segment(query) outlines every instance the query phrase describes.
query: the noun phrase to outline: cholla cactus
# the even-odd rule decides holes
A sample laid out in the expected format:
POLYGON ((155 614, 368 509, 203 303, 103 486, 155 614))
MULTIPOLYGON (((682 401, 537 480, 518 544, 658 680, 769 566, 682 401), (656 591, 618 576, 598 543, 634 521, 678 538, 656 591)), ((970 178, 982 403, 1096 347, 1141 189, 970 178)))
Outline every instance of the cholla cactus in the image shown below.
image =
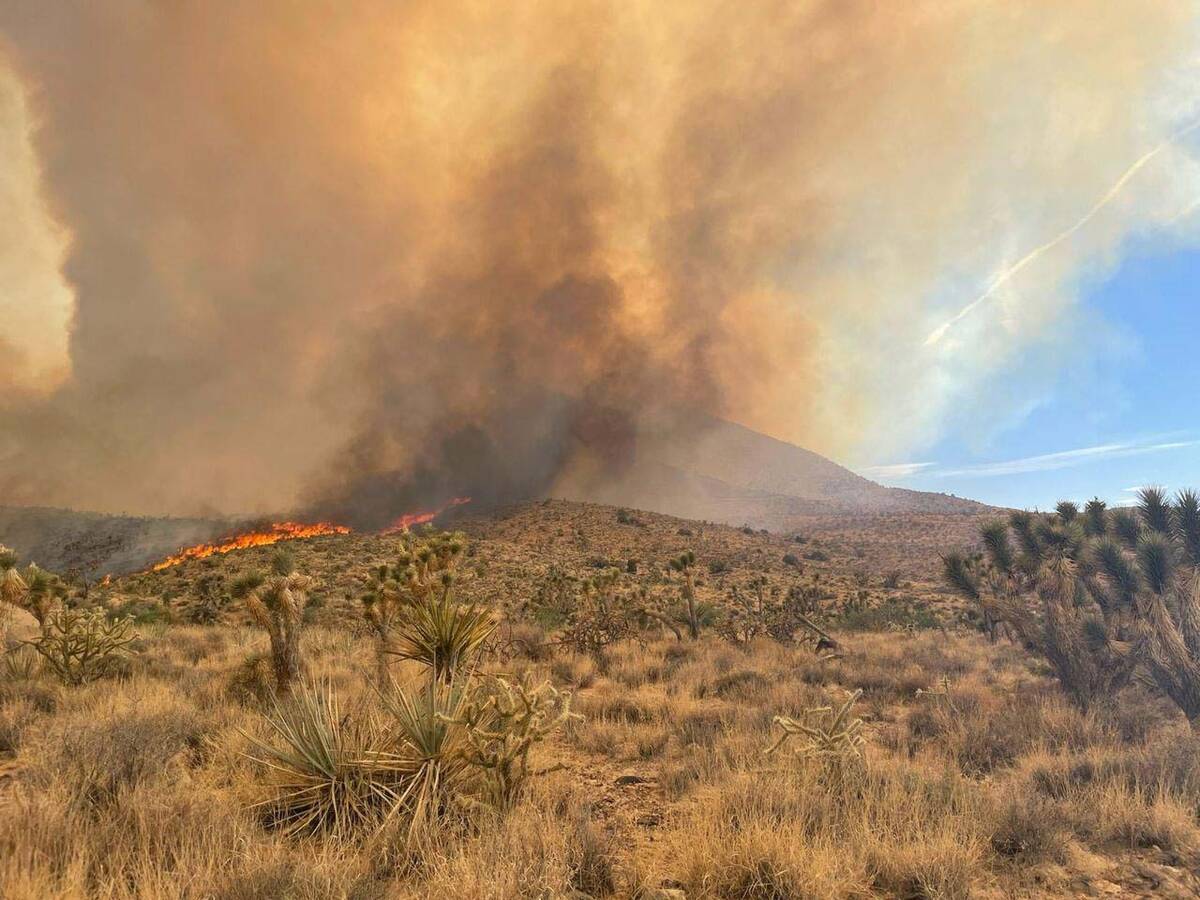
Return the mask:
POLYGON ((570 710, 571 694, 557 690, 548 681, 533 687, 527 675, 515 683, 496 677, 490 678, 466 705, 460 716, 452 721, 465 727, 467 746, 464 756, 468 762, 482 770, 486 785, 485 795, 497 806, 508 807, 516 800, 528 779, 562 767, 558 765, 531 772, 529 758, 532 748, 571 719, 582 718, 570 710))
POLYGON ((807 743, 799 749, 799 753, 808 757, 845 759, 850 758, 861 758, 865 740, 861 733, 864 725, 862 720, 851 715, 853 706, 863 693, 860 688, 849 695, 846 701, 836 711, 831 707, 823 707, 806 710, 801 719, 777 715, 772 722, 781 728, 783 734, 766 752, 773 753, 794 737, 807 738, 807 743), (805 721, 815 716, 822 716, 819 721, 805 721))
POLYGON ((43 624, 43 634, 30 644, 43 657, 48 667, 64 682, 71 685, 81 685, 114 673, 127 652, 129 646, 137 637, 128 619, 108 619, 102 609, 78 610, 64 608, 50 613, 43 624))
POLYGON ((287 694, 301 673, 300 640, 303 613, 308 601, 308 594, 315 582, 314 578, 296 573, 290 555, 278 554, 273 562, 274 576, 264 579, 260 576, 248 576, 235 583, 233 595, 242 599, 255 622, 266 630, 270 641, 273 670, 278 694, 287 694))

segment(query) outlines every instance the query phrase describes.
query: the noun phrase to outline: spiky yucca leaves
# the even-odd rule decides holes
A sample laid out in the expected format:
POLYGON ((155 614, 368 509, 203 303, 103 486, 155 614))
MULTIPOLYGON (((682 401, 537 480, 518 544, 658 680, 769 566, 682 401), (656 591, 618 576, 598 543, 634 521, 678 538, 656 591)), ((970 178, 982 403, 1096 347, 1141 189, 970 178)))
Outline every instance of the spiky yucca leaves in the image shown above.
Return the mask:
POLYGON ((1171 532, 1173 515, 1170 503, 1165 492, 1162 488, 1154 486, 1141 488, 1138 494, 1138 512, 1144 527, 1149 530, 1161 534, 1167 534, 1171 532))
POLYGON ((418 840, 447 816, 468 790, 472 776, 467 758, 468 745, 466 728, 461 721, 468 701, 469 683, 467 677, 452 677, 445 682, 429 676, 421 689, 409 691, 390 681, 380 692, 382 703, 389 715, 381 749, 374 754, 375 763, 404 786, 398 793, 399 801, 409 819, 408 840, 418 840))
POLYGON ((1129 680, 1135 667, 1144 664, 1161 690, 1180 707, 1194 727, 1200 729, 1200 546, 1200 500, 1194 491, 1181 491, 1172 502, 1160 488, 1143 489, 1137 509, 1107 511, 1099 500, 1091 502, 1083 515, 1065 523, 1061 514, 1054 519, 1021 512, 1009 522, 1023 550, 1015 565, 1006 566, 993 547, 1005 537, 998 530, 984 531, 989 560, 952 554, 944 558, 944 577, 956 590, 1010 624, 1025 643, 1048 659, 1069 695, 1083 707, 1107 698, 1129 680))
POLYGON ((1091 537, 1100 537, 1106 534, 1108 528, 1107 505, 1104 501, 1098 498, 1094 498, 1085 505, 1083 526, 1086 534, 1091 537))
POLYGON ((18 566, 18 556, 12 551, 0 544, 0 624, 6 623, 9 609, 21 609, 33 616, 44 631, 48 616, 63 603, 69 593, 67 587, 59 577, 32 564, 21 570, 18 566))
POLYGON ((273 672, 278 693, 286 695, 301 675, 300 636, 303 612, 308 603, 308 593, 316 582, 313 578, 296 573, 290 556, 278 553, 273 561, 274 576, 267 578, 256 575, 245 576, 235 583, 232 593, 235 598, 242 599, 253 619, 267 632, 270 642, 273 672))
POLYGON ((767 753, 774 753, 795 737, 806 738, 808 742, 797 749, 800 754, 808 757, 841 759, 861 757, 865 739, 861 733, 864 725, 861 719, 852 715, 853 706, 863 693, 861 688, 850 694, 840 708, 824 707, 806 710, 801 718, 776 716, 772 723, 781 729, 782 735, 768 748, 767 753))
POLYGON ((115 673, 128 653, 128 648, 138 637, 128 619, 108 619, 101 609, 80 610, 63 608, 48 614, 39 638, 29 643, 43 658, 47 667, 66 684, 76 686, 88 683, 115 673))
POLYGON ((406 622, 415 608, 438 599, 436 595, 456 573, 457 566, 465 554, 467 541, 461 532, 436 532, 428 528, 419 533, 405 532, 401 535, 400 551, 394 563, 377 566, 360 579, 366 589, 360 598, 364 617, 377 637, 377 652, 381 681, 386 682, 388 677, 387 662, 390 656, 389 647, 393 632, 402 622, 406 622))
POLYGON ((695 577, 694 572, 696 561, 695 553, 689 550, 670 560, 669 567, 679 575, 681 597, 684 602, 687 614, 687 625, 690 637, 694 640, 699 638, 700 628, 695 591, 695 577))
POLYGON ((1193 490, 1184 490, 1179 493, 1175 508, 1176 515, 1175 524, 1176 533, 1184 551, 1186 561, 1195 566, 1200 566, 1200 494, 1193 490))
POLYGON ((995 622, 1007 625, 1025 645, 1046 658, 1073 702, 1084 708, 1111 696, 1130 679, 1135 661, 1121 635, 1109 631, 1109 612, 1088 588, 1094 581, 1090 571, 1080 572, 1079 558, 1085 543, 1084 523, 1078 515, 1065 522, 1061 512, 1052 517, 1017 511, 1006 523, 993 521, 981 528, 985 555, 969 557, 954 553, 943 556, 943 578, 956 592, 982 609, 989 632, 995 638, 995 622), (1016 536, 1016 549, 1010 536, 1016 536))
POLYGON ((1071 501, 1060 501, 1056 507, 1056 512, 1061 523, 1065 525, 1071 524, 1079 515, 1080 511, 1078 505, 1071 501))
POLYGON ((328 832, 345 836, 363 826, 379 826, 401 807, 408 783, 403 771, 379 761, 373 748, 373 722, 361 723, 342 713, 336 696, 328 683, 319 685, 304 684, 284 702, 276 701, 267 719, 276 741, 265 741, 247 733, 255 751, 250 757, 267 768, 270 797, 255 806, 268 812, 269 820, 289 834, 328 832))
POLYGON ((530 770, 529 758, 532 748, 574 718, 582 718, 570 711, 571 694, 556 690, 548 681, 534 686, 527 674, 514 683, 499 677, 491 677, 479 687, 454 723, 464 726, 467 745, 465 757, 482 775, 484 797, 495 806, 507 809, 517 800, 529 778, 546 774, 562 767, 557 765, 537 771, 530 770))
POLYGON ((383 648, 383 652, 402 660, 412 660, 428 666, 437 680, 448 683, 457 673, 465 672, 497 626, 497 620, 491 611, 477 604, 460 602, 455 595, 452 572, 442 572, 439 587, 417 596, 412 606, 405 609, 399 623, 383 648))

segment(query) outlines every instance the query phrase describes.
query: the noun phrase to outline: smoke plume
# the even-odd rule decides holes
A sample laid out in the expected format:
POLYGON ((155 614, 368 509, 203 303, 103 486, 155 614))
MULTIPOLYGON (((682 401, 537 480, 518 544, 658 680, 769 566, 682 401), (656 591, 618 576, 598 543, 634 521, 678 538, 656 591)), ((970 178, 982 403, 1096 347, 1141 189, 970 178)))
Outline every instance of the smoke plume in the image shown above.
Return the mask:
POLYGON ((837 0, 574 3, 355 0, 339 3, 82 0, 0 6, 0 54, 11 90, 0 91, 0 141, 28 151, 0 187, 15 232, 0 261, 6 329, 0 345, 0 499, 148 513, 251 512, 309 507, 361 524, 378 524, 409 507, 468 493, 490 502, 604 478, 631 462, 645 433, 686 436, 709 416, 722 416, 846 460, 927 443, 1016 365, 1035 378, 1052 373, 1029 363, 1075 337, 1080 279, 1111 264, 1129 234, 1170 223, 1200 194, 1198 166, 1182 144, 1162 153, 1103 211, 931 342, 926 339, 1030 249, 1071 227, 1139 157, 1180 128, 1196 110, 1194 14, 1190 2, 990 0, 889 3, 837 0), (74 302, 69 328, 62 314, 65 290, 74 302))

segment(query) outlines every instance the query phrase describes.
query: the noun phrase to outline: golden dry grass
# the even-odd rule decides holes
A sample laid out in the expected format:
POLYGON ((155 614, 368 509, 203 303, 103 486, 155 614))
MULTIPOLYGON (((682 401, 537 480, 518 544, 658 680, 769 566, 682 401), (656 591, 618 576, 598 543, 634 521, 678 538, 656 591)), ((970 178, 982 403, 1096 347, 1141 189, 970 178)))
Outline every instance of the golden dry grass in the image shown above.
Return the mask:
MULTIPOLYGON (((482 813, 423 847, 405 849, 396 835, 287 839, 267 828, 248 807, 262 796, 263 775, 248 757, 248 734, 268 737, 260 707, 230 691, 244 660, 263 642, 240 628, 179 626, 148 640, 127 677, 67 690, 41 676, 0 683, 0 722, 11 760, 0 790, 0 878, 5 897, 512 897, 651 896, 665 888, 710 898, 1073 896, 1086 887, 1134 891, 1156 879, 1159 889, 1195 890, 1189 871, 1200 862, 1200 746, 1164 707, 1133 721, 1145 697, 1122 716, 1085 716, 1070 708, 1022 654, 971 635, 860 635, 845 659, 821 663, 808 650, 761 642, 744 651, 707 639, 695 644, 659 639, 615 646, 599 662, 562 653, 540 662, 521 657, 491 660, 490 669, 540 673, 577 692, 577 709, 586 716, 539 752, 567 768, 538 781, 511 813, 482 813), (868 745, 863 765, 826 763, 791 754, 765 755, 775 714, 796 714, 861 687, 868 745), (914 685, 938 692, 917 697, 914 685)), ((369 638, 316 626, 303 637, 310 675, 330 680, 348 705, 368 701, 376 664, 369 638)))
MULTIPOLYGON (((233 607, 213 626, 184 625, 189 585, 207 571, 232 576, 256 563, 252 553, 120 581, 102 598, 111 604, 165 599, 178 621, 143 626, 141 643, 124 676, 68 689, 44 674, 0 668, 0 896, 7 898, 565 898, 604 897, 754 900, 884 897, 1196 896, 1200 883, 1200 743, 1173 708, 1135 687, 1107 712, 1084 715, 1069 705, 1042 666, 1016 646, 961 629, 841 633, 843 656, 822 661, 810 648, 760 640, 739 648, 708 634, 695 643, 652 632, 609 647, 597 658, 571 654, 525 620, 507 623, 486 671, 543 678, 575 693, 574 708, 584 716, 536 749, 538 766, 561 762, 505 813, 479 809, 420 843, 405 842, 399 828, 344 837, 285 837, 252 808, 268 787, 249 736, 270 740, 267 640, 233 607), (774 717, 834 704, 859 688, 866 743, 863 762, 814 759, 785 750, 769 756, 774 717)), ((549 560, 584 572, 592 555, 637 554, 647 567, 679 549, 678 520, 616 528, 612 511, 558 504, 539 531, 501 519, 481 530, 469 561, 472 596, 512 612, 549 560)), ((346 711, 372 706, 379 665, 374 640, 347 594, 356 573, 388 552, 382 540, 332 538, 295 545, 300 568, 317 578, 315 614, 301 637, 307 677, 331 683, 346 711)), ((778 558, 788 539, 696 525, 698 556, 727 554, 733 570, 701 579, 701 597, 719 601, 722 584, 760 570, 777 579, 792 577, 778 558)), ((827 614, 858 582, 839 556, 819 570, 835 586, 827 614)), ((935 598, 930 581, 906 589, 935 598)))

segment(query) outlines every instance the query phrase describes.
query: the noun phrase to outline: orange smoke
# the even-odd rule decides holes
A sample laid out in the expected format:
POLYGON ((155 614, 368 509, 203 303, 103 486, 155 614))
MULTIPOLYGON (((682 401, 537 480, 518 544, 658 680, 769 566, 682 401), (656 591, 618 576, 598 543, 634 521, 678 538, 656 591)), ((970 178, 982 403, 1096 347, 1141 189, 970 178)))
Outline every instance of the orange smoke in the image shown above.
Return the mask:
POLYGON ((391 534, 407 530, 414 526, 429 523, 448 509, 469 503, 472 499, 469 497, 460 497, 452 499, 434 511, 428 511, 403 514, 393 521, 389 526, 382 530, 381 534, 391 534))
POLYGON ((325 535, 350 533, 350 527, 328 523, 314 523, 280 522, 271 524, 268 529, 251 531, 235 535, 217 542, 202 544, 183 549, 177 554, 170 556, 154 565, 152 570, 157 571, 194 559, 200 559, 245 548, 269 545, 284 541, 325 535))

